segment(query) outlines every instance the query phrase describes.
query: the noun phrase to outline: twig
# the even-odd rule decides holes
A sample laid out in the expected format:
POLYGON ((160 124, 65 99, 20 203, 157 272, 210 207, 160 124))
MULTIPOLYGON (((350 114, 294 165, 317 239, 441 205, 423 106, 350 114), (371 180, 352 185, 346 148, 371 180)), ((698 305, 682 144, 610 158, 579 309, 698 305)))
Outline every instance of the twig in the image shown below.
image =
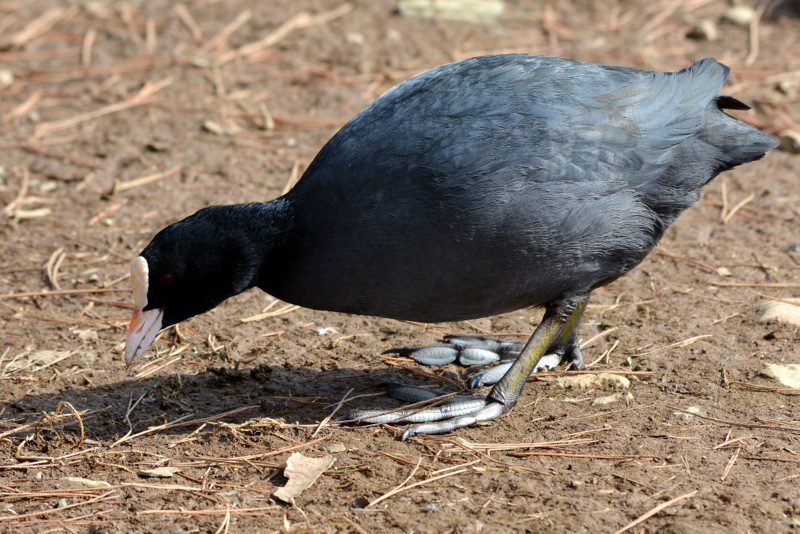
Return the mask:
POLYGON ((190 32, 196 45, 199 45, 202 41, 202 32, 184 3, 179 3, 175 6, 174 10, 180 19, 190 32))
POLYGON ((39 138, 46 134, 73 126, 77 124, 98 118, 102 116, 115 113, 145 104, 149 97, 173 82, 172 78, 168 77, 156 82, 149 82, 133 97, 125 101, 110 105, 88 112, 64 119, 55 121, 41 123, 37 126, 34 137, 39 138))
POLYGON ((10 122, 16 118, 24 116, 27 113, 39 102, 44 93, 42 90, 37 90, 32 94, 22 103, 14 108, 4 115, 1 122, 6 123, 10 122))
POLYGON ((154 56, 157 44, 156 23, 154 19, 148 18, 146 21, 146 23, 145 56, 154 56))
POLYGON ((585 341, 580 344, 581 349, 585 348, 590 345, 595 341, 602 338, 607 336, 612 333, 618 329, 618 327, 613 327, 599 333, 585 341))
POLYGON ((760 45, 759 33, 760 27, 760 21, 766 9, 772 1, 769 0, 761 0, 753 15, 753 17, 749 25, 749 45, 750 49, 744 63, 748 66, 752 65, 758 57, 760 45))
POLYGON ((80 415, 77 411, 72 404, 66 401, 63 401, 59 403, 55 412, 57 416, 60 411, 62 406, 66 407, 70 411, 77 422, 79 426, 80 432, 80 438, 77 444, 72 447, 72 449, 77 449, 83 445, 85 438, 84 427, 82 419, 80 415))
POLYGON ((66 506, 18 515, 8 515, 0 517, 0 522, 25 519, 32 517, 62 512, 65 510, 107 500, 116 493, 116 489, 105 493, 93 499, 83 502, 66 505, 66 506))
POLYGON ((79 9, 76 4, 67 9, 58 7, 50 8, 28 24, 25 28, 10 37, 9 43, 12 48, 20 48, 32 40, 48 31, 51 27, 61 19, 69 18, 78 13, 79 9))
POLYGON ((770 283, 766 282, 760 283, 736 282, 715 282, 714 285, 722 287, 756 287, 779 288, 793 288, 800 287, 800 283, 770 283))
POLYGON ((692 497, 698 493, 698 490, 696 490, 668 501, 654 508, 648 512, 642 515, 632 522, 614 533, 615 534, 621 534, 640 524, 661 511, 685 499, 692 497))
POLYGON ((282 507, 275 505, 271 506, 255 508, 238 508, 223 510, 216 510, 212 509, 204 510, 174 510, 168 509, 146 510, 138 511, 137 514, 161 514, 168 515, 172 514, 187 515, 201 515, 199 516, 209 515, 209 516, 226 514, 237 515, 250 515, 255 516, 254 512, 270 511, 278 510, 282 507))
POLYGON ((188 414, 173 421, 149 428, 136 434, 124 436, 109 446, 110 449, 120 444, 142 436, 178 427, 196 424, 208 423, 226 417, 237 414, 241 412, 254 409, 260 407, 257 405, 244 406, 215 415, 187 421, 185 420, 195 414, 188 414))
POLYGON ((758 423, 742 423, 735 421, 725 420, 703 415, 696 413, 677 407, 667 405, 667 408, 689 414, 695 417, 723 424, 753 429, 758 428, 783 431, 796 432, 800 432, 800 426, 796 426, 781 424, 774 424, 770 425, 758 423))
POLYGON ((430 483, 444 478, 461 474, 469 470, 469 469, 464 468, 455 471, 426 479, 403 487, 399 487, 380 497, 374 500, 367 505, 366 508, 370 508, 376 504, 393 496, 404 491, 430 483))
POLYGON ((742 448, 740 444, 736 449, 732 456, 727 464, 723 474, 721 478, 721 482, 725 482, 728 475, 736 462, 737 458, 738 458, 742 448))
POLYGON ((734 381, 728 383, 730 384, 755 391, 768 392, 773 392, 788 395, 800 395, 800 389, 791 387, 771 386, 764 386, 734 381))
POLYGON ((214 534, 227 534, 229 529, 231 514, 230 505, 226 505, 226 513, 220 526, 214 534))
POLYGON ((52 253, 45 266, 45 271, 49 284, 56 290, 60 290, 60 286, 57 280, 58 271, 66 255, 63 247, 60 247, 52 253))
POLYGON ((340 401, 337 404, 333 411, 326 417, 322 420, 314 431, 311 436, 312 438, 316 436, 323 427, 323 426, 329 422, 336 413, 348 399, 348 396, 355 390, 352 388, 347 391, 340 401))
POLYGON ((634 460, 639 459, 660 460, 662 457, 643 455, 595 455, 587 454, 565 453, 556 453, 546 452, 531 451, 527 452, 512 453, 511 456, 519 457, 532 456, 546 456, 557 457, 580 458, 596 459, 601 460, 634 460))
POLYGON ((681 348, 692 344, 701 339, 706 338, 713 337, 710 333, 705 335, 693 336, 693 337, 661 347, 642 352, 635 353, 635 356, 640 356, 650 354, 657 352, 674 348, 681 348))
POLYGON ((6 206, 3 211, 6 216, 15 218, 18 209, 27 194, 30 180, 30 176, 27 167, 23 167, 22 172, 22 183, 20 187, 20 190, 15 199, 6 206))
POLYGON ((18 293, 0 294, 0 300, 12 298, 21 298, 37 296, 53 296, 78 294, 97 293, 120 292, 129 292, 129 289, 109 288, 102 288, 98 289, 82 289, 62 290, 46 291, 32 292, 18 293))
POLYGON ((220 66, 238 57, 244 57, 256 54, 272 46, 294 31, 320 25, 325 24, 350 12, 353 8, 353 4, 345 3, 335 9, 315 15, 305 12, 298 13, 285 22, 265 37, 257 41, 247 44, 232 52, 224 54, 216 60, 216 64, 220 66))
POLYGON ((258 314, 248 317, 239 320, 244 323, 262 320, 263 319, 289 313, 299 308, 300 307, 296 305, 289 304, 275 311, 258 314))
POLYGON ((234 21, 225 26, 221 32, 208 41, 197 52, 198 56, 203 56, 222 45, 227 39, 231 35, 247 22, 251 18, 252 14, 250 10, 246 10, 238 14, 234 21))
POLYGON ((161 172, 123 182, 115 180, 111 191, 111 195, 127 190, 131 189, 157 181, 173 175, 181 171, 183 167, 180 165, 176 165, 169 170, 161 172))
POLYGON ((664 256, 687 263, 691 265, 697 266, 707 271, 713 273, 717 270, 712 266, 708 264, 689 258, 678 255, 667 251, 660 247, 655 249, 655 253, 664 256))
POLYGON ((751 193, 748 197, 736 204, 722 219, 723 224, 727 224, 730 220, 736 213, 740 209, 755 198, 755 193, 751 193))
POLYGON ((82 45, 81 52, 81 65, 88 68, 91 64, 91 59, 93 46, 96 38, 97 30, 95 27, 90 27, 87 31, 84 38, 82 45))

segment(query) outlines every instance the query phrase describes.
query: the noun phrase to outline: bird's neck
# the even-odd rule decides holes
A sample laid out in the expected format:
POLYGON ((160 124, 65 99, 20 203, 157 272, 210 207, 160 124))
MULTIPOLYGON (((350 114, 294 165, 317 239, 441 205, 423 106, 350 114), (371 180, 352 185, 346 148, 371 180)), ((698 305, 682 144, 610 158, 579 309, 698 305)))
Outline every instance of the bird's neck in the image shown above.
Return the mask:
POLYGON ((285 261, 286 252, 288 241, 294 227, 294 212, 292 202, 283 197, 267 202, 231 206, 231 216, 237 219, 235 226, 243 230, 247 249, 251 256, 256 267, 253 273, 253 278, 249 282, 248 287, 265 287, 275 271, 281 269, 285 261))

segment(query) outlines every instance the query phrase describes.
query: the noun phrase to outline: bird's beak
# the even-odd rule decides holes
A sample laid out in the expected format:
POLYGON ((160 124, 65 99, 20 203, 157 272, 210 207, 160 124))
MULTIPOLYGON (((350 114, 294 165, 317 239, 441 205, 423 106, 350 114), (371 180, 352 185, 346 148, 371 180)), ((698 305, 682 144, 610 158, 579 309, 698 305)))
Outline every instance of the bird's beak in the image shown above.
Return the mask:
POLYGON ((135 307, 128 330, 124 355, 126 365, 130 367, 144 354, 162 327, 163 309, 143 310, 147 305, 148 281, 148 267, 146 259, 140 256, 131 261, 131 277, 134 295, 135 307))

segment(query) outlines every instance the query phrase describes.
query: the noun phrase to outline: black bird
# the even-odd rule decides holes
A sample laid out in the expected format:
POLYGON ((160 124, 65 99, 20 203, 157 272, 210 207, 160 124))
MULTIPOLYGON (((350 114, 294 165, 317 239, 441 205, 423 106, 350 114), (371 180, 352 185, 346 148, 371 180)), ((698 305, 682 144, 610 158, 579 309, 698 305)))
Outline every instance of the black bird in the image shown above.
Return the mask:
MULTIPOLYGON (((545 308, 544 318, 527 343, 509 351, 516 359, 504 365, 502 374, 478 382, 497 382, 486 398, 468 397, 409 416, 406 421, 434 421, 409 429, 406 434, 444 432, 504 414, 518 401, 526 380, 546 354, 550 367, 565 358, 578 367, 583 361, 575 338, 590 292, 622 276, 641 262, 680 214, 698 200, 700 189, 722 171, 758 159, 777 144, 771 137, 723 112, 727 109, 749 109, 741 101, 718 93, 730 70, 710 57, 674 73, 589 64, 562 58, 521 55, 496 55, 468 59, 434 68, 393 87, 346 124, 321 150, 295 187, 287 194, 270 202, 208 207, 162 230, 132 263, 135 305, 124 356, 129 365, 144 353, 159 330, 211 309, 232 296, 255 286, 282 300, 309 308, 427 322, 458 321, 539 305, 545 308)), ((461 339, 444 346, 400 349, 425 358, 445 353, 445 362, 458 355, 504 352, 507 346, 495 339, 461 339)), ((398 397, 417 398, 413 389, 396 388, 398 397)))

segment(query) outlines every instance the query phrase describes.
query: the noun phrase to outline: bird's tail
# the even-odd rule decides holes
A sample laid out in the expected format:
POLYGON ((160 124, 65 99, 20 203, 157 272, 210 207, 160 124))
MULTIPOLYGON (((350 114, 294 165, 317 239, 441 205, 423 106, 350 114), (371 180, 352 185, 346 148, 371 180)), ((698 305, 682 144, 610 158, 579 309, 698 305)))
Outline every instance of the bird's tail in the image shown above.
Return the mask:
POLYGON ((758 129, 727 114, 723 110, 744 110, 751 109, 747 105, 728 95, 719 95, 708 104, 704 118, 703 139, 720 150, 723 156, 721 163, 724 169, 729 169, 738 165, 759 159, 764 156, 766 152, 777 146, 777 142, 771 137, 758 129))

